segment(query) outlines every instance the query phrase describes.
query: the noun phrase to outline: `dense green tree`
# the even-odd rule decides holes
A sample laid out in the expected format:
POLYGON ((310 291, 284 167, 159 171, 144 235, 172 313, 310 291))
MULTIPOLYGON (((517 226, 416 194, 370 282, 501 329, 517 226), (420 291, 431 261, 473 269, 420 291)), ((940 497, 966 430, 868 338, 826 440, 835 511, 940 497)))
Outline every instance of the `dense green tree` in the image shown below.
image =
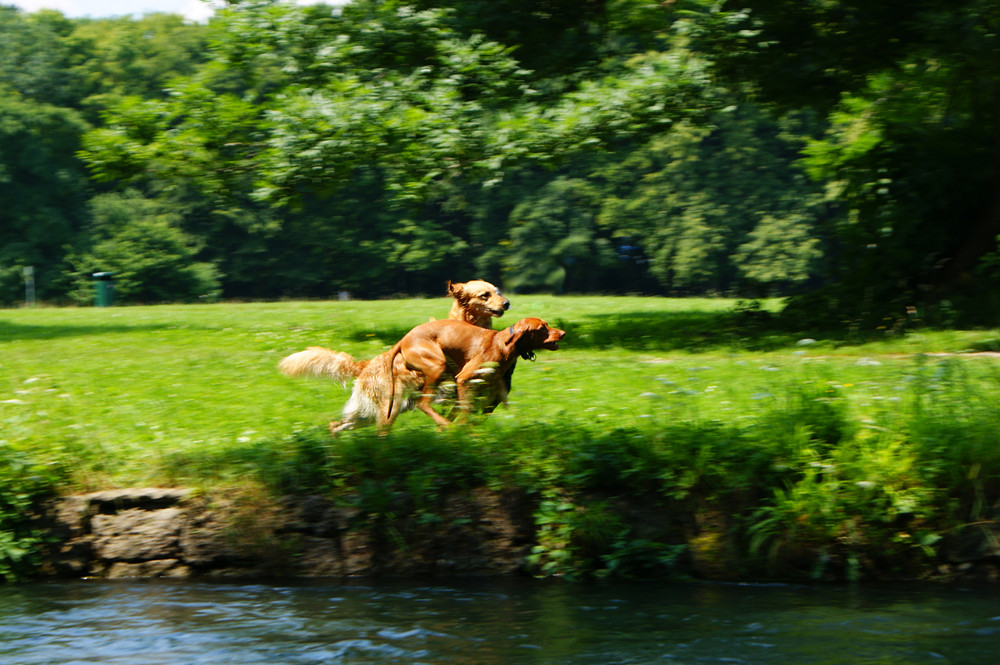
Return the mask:
POLYGON ((433 46, 433 61, 398 64, 399 71, 362 67, 356 62, 370 52, 375 65, 388 57, 368 36, 380 32, 371 26, 342 26, 315 9, 265 2, 239 5, 214 26, 213 61, 196 75, 176 84, 171 99, 161 102, 133 96, 117 104, 107 126, 88 135, 85 154, 96 175, 105 182, 126 182, 186 210, 184 227, 205 240, 205 258, 220 266, 239 293, 275 284, 270 275, 282 274, 280 289, 313 293, 321 282, 329 289, 362 289, 365 294, 408 289, 413 280, 395 281, 404 275, 444 269, 466 245, 448 229, 420 215, 432 190, 442 185, 466 151, 479 103, 493 86, 505 92, 512 83, 495 64, 503 50, 480 40, 463 42, 439 27, 433 13, 392 13, 387 19, 398 33, 405 31, 433 46), (239 83, 230 75, 234 69, 247 73, 239 83), (490 66, 476 64, 481 53, 490 66))
POLYGON ((71 70, 70 54, 64 43, 74 28, 73 22, 67 19, 59 12, 44 10, 28 15, 13 7, 0 5, 0 81, 8 91, 17 93, 19 97, 55 106, 70 107, 77 100, 79 90, 71 70))
POLYGON ((505 263, 504 285, 517 292, 539 289, 561 292, 566 290, 580 292, 600 290, 602 272, 614 264, 616 259, 611 241, 600 234, 595 218, 599 205, 598 191, 586 181, 558 177, 515 208, 511 215, 509 250, 505 263))
POLYGON ((86 173, 74 154, 79 147, 79 137, 88 128, 80 114, 61 105, 72 101, 72 81, 62 41, 72 30, 72 23, 56 12, 45 11, 27 15, 12 7, 0 6, 0 169, 0 303, 10 303, 23 298, 22 269, 27 266, 35 267, 37 297, 44 298, 52 296, 62 268, 63 244, 70 241, 86 219, 82 212, 86 199, 86 173))
POLYGON ((716 13, 701 35, 724 75, 754 84, 764 100, 787 107, 812 106, 830 114, 831 129, 808 149, 807 163, 814 176, 825 183, 829 199, 842 210, 828 228, 838 260, 828 262, 830 289, 800 301, 802 311, 870 325, 903 317, 908 306, 921 306, 923 316, 932 316, 937 304, 950 300, 947 312, 958 310, 986 321, 996 314, 995 284, 975 278, 978 261, 992 253, 1000 227, 1000 100, 1000 7, 992 0, 961 0, 944 4, 923 0, 882 2, 750 0, 727 4, 733 11, 716 13))
POLYGON ((163 98, 170 93, 171 82, 179 77, 190 75, 205 58, 208 32, 205 26, 186 23, 179 15, 155 13, 136 19, 125 17, 78 21, 66 37, 64 46, 69 64, 67 71, 79 87, 73 94, 72 105, 83 107, 92 122, 98 122, 100 112, 118 96, 135 95, 152 99, 163 98))
POLYGON ((0 7, 0 142, 0 303, 20 299, 22 267, 34 265, 38 298, 59 298, 70 286, 64 274, 66 248, 79 242, 88 218, 87 199, 93 195, 84 165, 77 156, 83 135, 99 120, 99 110, 113 97, 128 91, 147 96, 164 96, 166 83, 179 74, 192 72, 203 42, 196 36, 200 28, 186 25, 177 16, 155 15, 142 19, 72 20, 55 11, 43 10, 29 15, 11 7, 0 7))
POLYGON ((806 282, 817 273, 817 267, 821 257, 820 240, 809 233, 815 225, 815 220, 791 213, 781 217, 763 216, 751 232, 747 240, 738 247, 732 261, 744 280, 758 287, 760 295, 773 295, 774 291, 785 294, 795 285, 806 282))
POLYGON ((609 183, 609 194, 601 203, 600 222, 620 246, 634 247, 648 266, 649 273, 667 293, 757 291, 799 283, 817 273, 818 224, 825 212, 818 188, 794 162, 799 149, 808 141, 812 122, 790 115, 776 121, 752 105, 725 109, 714 116, 711 123, 682 123, 600 169, 599 175, 609 183), (782 252, 768 252, 761 246, 775 239, 782 227, 787 227, 782 252), (769 261, 766 271, 760 263, 769 261))
POLYGON ((367 294, 406 289, 427 279, 436 285, 473 264, 469 247, 495 247, 496 226, 504 229, 516 199, 479 223, 457 212, 457 196, 488 198, 513 174, 538 167, 555 168, 574 154, 603 148, 671 125, 670 110, 684 115, 701 104, 703 66, 678 54, 645 56, 621 69, 622 76, 580 85, 555 106, 534 104, 528 75, 511 55, 511 49, 477 34, 463 35, 453 29, 448 10, 415 10, 398 3, 369 2, 348 6, 340 19, 313 9, 270 2, 249 2, 232 7, 213 28, 213 61, 196 75, 175 84, 170 100, 126 99, 115 106, 106 126, 88 135, 85 155, 99 179, 137 185, 154 196, 190 203, 184 227, 206 239, 206 258, 220 266, 229 279, 254 267, 226 265, 228 259, 210 254, 223 248, 242 262, 281 256, 316 280, 367 289, 367 294), (302 265, 301 231, 292 236, 285 230, 312 227, 308 236, 322 248, 310 268, 302 265), (268 240, 268 254, 240 252, 229 244, 234 223, 243 230, 235 236, 253 244, 268 240), (364 268, 356 276, 340 274, 337 267, 360 263, 364 268), (362 260, 327 263, 321 256, 344 256, 347 252, 362 260), (231 72, 244 72, 238 86, 231 72), (325 206, 337 212, 319 217, 325 206), (359 206, 356 192, 366 192, 359 206), (283 212, 270 215, 272 204, 283 212))
POLYGON ((451 24, 464 35, 481 34, 493 41, 516 47, 514 56, 521 65, 535 73, 540 78, 561 78, 593 65, 598 61, 607 9, 607 0, 539 0, 533 3, 516 0, 416 0, 407 4, 423 9, 451 9, 451 24))
POLYGON ((85 209, 87 193, 86 173, 75 156, 80 137, 88 126, 77 112, 43 103, 27 101, 0 83, 0 302, 8 303, 20 299, 23 294, 21 272, 24 266, 35 266, 37 295, 40 299, 55 296, 63 265, 64 245, 74 239, 86 220, 85 209))
MULTIPOLYGON (((820 270, 830 279, 829 249, 849 253, 849 239, 829 215, 839 201, 824 201, 797 164, 804 144, 811 173, 834 182, 826 191, 836 193, 845 155, 859 155, 832 139, 857 135, 851 114, 842 110, 825 138, 807 112, 769 115, 750 99, 765 83, 747 76, 750 86, 714 74, 736 72, 760 49, 749 39, 757 27, 745 13, 718 12, 701 0, 651 4, 639 0, 474 3, 427 0, 358 0, 340 8, 267 0, 234 1, 206 26, 188 25, 175 16, 71 21, 56 13, 3 15, 11 26, 31 25, 0 67, 22 100, 77 114, 76 135, 91 122, 80 152, 94 178, 89 193, 117 191, 137 208, 132 222, 109 224, 111 198, 77 208, 74 221, 49 239, 53 247, 72 246, 77 276, 114 259, 123 247, 140 248, 157 258, 143 271, 198 263, 205 286, 183 286, 184 278, 165 280, 181 299, 210 290, 214 278, 228 297, 325 296, 346 289, 367 297, 400 292, 439 292, 444 280, 483 277, 520 290, 767 293, 815 283, 820 270), (731 48, 724 53, 691 51, 714 40, 731 48), (64 85, 47 88, 33 72, 47 71, 64 85), (34 42, 49 46, 48 58, 31 59, 34 42)), ((172 297, 129 282, 123 286, 138 300, 172 297)), ((822 110, 831 109, 840 77, 823 88, 822 110)), ((861 89, 841 103, 865 104, 861 89)))
POLYGON ((219 276, 214 266, 196 261, 197 241, 180 230, 178 214, 163 209, 161 204, 144 198, 134 192, 128 191, 122 194, 106 194, 95 197, 90 204, 92 221, 87 238, 87 248, 69 258, 77 278, 74 298, 87 303, 93 294, 92 277, 95 272, 112 272, 114 277, 116 298, 124 302, 143 303, 171 300, 194 300, 218 297, 219 276))

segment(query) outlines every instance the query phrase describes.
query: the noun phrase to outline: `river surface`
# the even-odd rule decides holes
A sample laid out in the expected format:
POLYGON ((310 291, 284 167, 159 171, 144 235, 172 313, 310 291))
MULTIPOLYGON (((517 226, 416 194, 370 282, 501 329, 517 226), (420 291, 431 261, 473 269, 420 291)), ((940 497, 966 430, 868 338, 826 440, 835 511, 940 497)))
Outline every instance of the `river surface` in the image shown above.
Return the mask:
POLYGON ((733 585, 700 583, 648 584, 571 584, 528 581, 337 583, 324 580, 290 584, 254 584, 179 582, 76 582, 0 586, 0 665, 189 665, 279 665, 348 664, 583 665, 741 663, 782 664, 960 664, 995 665, 1000 662, 1000 584, 947 587, 918 585, 864 586, 733 585))

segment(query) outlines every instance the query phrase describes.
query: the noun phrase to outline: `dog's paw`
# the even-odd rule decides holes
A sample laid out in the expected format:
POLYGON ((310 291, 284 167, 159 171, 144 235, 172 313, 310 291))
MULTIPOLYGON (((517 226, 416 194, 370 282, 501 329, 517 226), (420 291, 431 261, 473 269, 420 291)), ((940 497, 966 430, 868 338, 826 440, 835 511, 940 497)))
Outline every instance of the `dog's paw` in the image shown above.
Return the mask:
POLYGON ((331 436, 336 436, 339 432, 353 428, 353 423, 349 421, 331 421, 329 424, 329 429, 331 436))

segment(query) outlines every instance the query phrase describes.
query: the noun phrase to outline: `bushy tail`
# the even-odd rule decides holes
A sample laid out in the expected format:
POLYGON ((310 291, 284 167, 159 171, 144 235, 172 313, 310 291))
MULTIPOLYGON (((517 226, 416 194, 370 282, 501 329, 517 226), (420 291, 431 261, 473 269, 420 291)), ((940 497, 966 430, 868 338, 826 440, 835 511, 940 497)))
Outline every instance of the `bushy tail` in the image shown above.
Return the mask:
POLYGON ((346 353, 333 351, 327 348, 314 346, 288 356, 281 360, 278 367, 281 372, 289 376, 310 376, 318 378, 331 379, 345 385, 357 377, 366 366, 368 361, 359 361, 346 353))

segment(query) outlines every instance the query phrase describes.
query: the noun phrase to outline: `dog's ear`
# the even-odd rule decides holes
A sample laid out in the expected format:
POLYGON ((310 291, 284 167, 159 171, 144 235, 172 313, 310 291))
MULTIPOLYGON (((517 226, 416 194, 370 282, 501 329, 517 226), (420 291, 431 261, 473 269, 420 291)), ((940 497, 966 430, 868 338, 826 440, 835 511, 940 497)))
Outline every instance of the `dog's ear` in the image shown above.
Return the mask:
POLYGON ((505 343, 508 347, 521 339, 526 329, 524 324, 524 320, 521 320, 511 325, 510 325, 506 332, 506 336, 505 343))
POLYGON ((447 285, 448 295, 455 298, 460 298, 464 293, 464 283, 455 283, 448 279, 447 285))
MULTIPOLYGON (((512 348, 517 348, 520 342, 525 339, 530 343, 533 334, 535 336, 540 329, 534 324, 531 319, 523 319, 510 326, 506 343, 508 349, 512 348)), ((526 360, 534 360, 535 356, 530 345, 528 348, 518 351, 519 355, 526 360)))

